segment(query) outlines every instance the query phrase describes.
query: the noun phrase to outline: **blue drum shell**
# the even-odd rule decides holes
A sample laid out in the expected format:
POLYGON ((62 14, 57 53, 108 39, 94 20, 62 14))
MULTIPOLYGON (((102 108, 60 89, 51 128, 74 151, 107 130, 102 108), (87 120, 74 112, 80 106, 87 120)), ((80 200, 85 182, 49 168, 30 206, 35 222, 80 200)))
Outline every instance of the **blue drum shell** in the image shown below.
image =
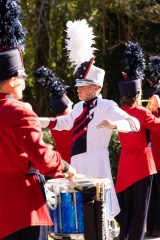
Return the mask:
POLYGON ((58 204, 54 211, 54 217, 53 221, 54 225, 54 233, 61 233, 60 226, 60 213, 59 209, 60 205, 58 204))
MULTIPOLYGON (((53 223, 54 223, 54 210, 52 210, 49 206, 48 208, 50 215, 51 218, 53 223)), ((53 224, 50 228, 49 226, 49 234, 55 233, 54 232, 54 226, 53 224)))
POLYGON ((77 211, 78 227, 78 233, 84 233, 84 217, 83 202, 83 198, 82 193, 78 192, 76 194, 77 207, 77 211))
POLYGON ((60 193, 61 197, 61 212, 62 228, 62 232, 63 234, 67 234, 84 233, 84 216, 83 211, 82 194, 79 192, 62 192, 60 193))
POLYGON ((53 224, 50 228, 49 226, 49 234, 60 233, 60 227, 59 220, 60 222, 59 215, 59 209, 57 204, 55 207, 54 205, 52 210, 50 207, 48 207, 51 219, 52 219, 53 224))

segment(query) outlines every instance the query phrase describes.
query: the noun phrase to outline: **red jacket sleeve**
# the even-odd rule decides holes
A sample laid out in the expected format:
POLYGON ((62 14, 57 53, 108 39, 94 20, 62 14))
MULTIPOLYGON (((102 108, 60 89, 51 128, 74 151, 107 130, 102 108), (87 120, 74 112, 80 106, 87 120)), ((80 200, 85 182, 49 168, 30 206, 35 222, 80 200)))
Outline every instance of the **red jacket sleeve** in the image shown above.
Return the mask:
POLYGON ((149 129, 156 129, 157 127, 160 128, 160 118, 155 117, 149 110, 145 109, 143 112, 142 117, 142 122, 140 122, 144 125, 143 126, 149 129))
POLYGON ((48 126, 49 129, 53 129, 55 126, 57 122, 56 118, 51 117, 50 120, 50 122, 48 126))
POLYGON ((22 151, 22 154, 26 155, 27 154, 29 160, 35 168, 37 168, 41 173, 45 175, 54 177, 58 173, 64 169, 64 167, 60 153, 57 152, 52 149, 52 145, 46 144, 43 140, 43 133, 42 133, 40 124, 37 116, 33 111, 25 109, 20 111, 17 109, 16 119, 14 127, 14 131, 17 141, 19 147, 22 151))

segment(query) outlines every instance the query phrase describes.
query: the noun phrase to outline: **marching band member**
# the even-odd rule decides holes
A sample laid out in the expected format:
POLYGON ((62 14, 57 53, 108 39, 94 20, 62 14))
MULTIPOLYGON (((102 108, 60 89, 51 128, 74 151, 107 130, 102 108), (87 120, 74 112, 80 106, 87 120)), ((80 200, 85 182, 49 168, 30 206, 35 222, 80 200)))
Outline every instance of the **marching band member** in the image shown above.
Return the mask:
POLYGON ((24 41, 24 31, 19 21, 20 8, 16 1, 0 1, 0 7, 1 11, 0 18, 0 92, 0 134, 1 138, 0 147, 0 164, 1 168, 0 177, 0 239, 7 240, 48 240, 48 227, 52 222, 46 205, 42 185, 38 176, 35 172, 30 172, 32 166, 37 169, 43 174, 53 177, 63 172, 67 172, 69 179, 74 180, 75 176, 75 170, 66 162, 62 160, 61 155, 57 152, 52 150, 52 146, 44 143, 40 124, 37 116, 32 110, 28 104, 27 105, 20 101, 23 96, 23 92, 25 88, 25 81, 26 77, 21 51, 24 41))
MULTIPOLYGON (((120 221, 120 229, 119 240, 144 240, 144 230, 146 221, 153 175, 157 173, 156 168, 152 154, 151 149, 148 145, 147 133, 148 129, 160 129, 160 119, 156 118, 149 110, 141 106, 142 84, 143 74, 145 67, 145 61, 143 52, 138 43, 129 42, 125 44, 124 59, 124 65, 123 80, 119 84, 120 93, 122 105, 122 109, 139 120, 140 124, 140 131, 126 134, 119 131, 119 136, 121 145, 121 149, 116 182, 116 190, 121 210, 119 217, 120 221)), ((105 127, 105 120, 98 126, 105 127)))
MULTIPOLYGON (((151 146, 152 152, 156 166, 157 172, 153 177, 152 187, 150 200, 147 218, 146 235, 146 236, 153 237, 159 237, 160 235, 160 203, 159 205, 160 199, 160 136, 160 131, 158 128, 150 131, 150 136, 151 146)), ((148 91, 148 94, 150 98, 148 102, 147 107, 152 113, 154 116, 160 118, 160 98, 159 100, 160 92, 160 57, 158 56, 152 56, 150 57, 149 68, 149 81, 151 86, 148 91)))
MULTIPOLYGON (((53 122, 54 123, 53 128, 57 130, 68 130, 72 129, 73 139, 71 157, 71 165, 76 168, 77 173, 83 174, 89 177, 106 177, 110 179, 112 184, 111 195, 112 193, 112 208, 114 216, 118 214, 120 210, 113 183, 109 159, 108 145, 111 137, 112 129, 116 129, 119 131, 130 132, 139 130, 139 122, 119 108, 117 104, 114 101, 100 98, 100 94, 103 84, 105 72, 103 69, 99 68, 94 65, 93 47, 91 47, 94 42, 92 28, 88 26, 88 25, 85 19, 67 23, 67 34, 66 47, 69 53, 70 60, 76 67, 76 84, 78 95, 80 102, 74 105, 72 112, 64 116, 57 117, 53 122), (107 129, 97 129, 97 124, 106 117, 110 122, 107 129)), ((41 125, 45 126, 50 123, 45 123, 41 122, 41 125)))
MULTIPOLYGON (((71 112, 73 103, 69 98, 67 95, 66 90, 69 86, 66 85, 63 80, 55 76, 54 72, 52 70, 43 66, 39 68, 38 68, 36 72, 36 76, 37 80, 46 90, 49 94, 51 98, 49 102, 49 106, 57 116, 63 116, 71 112)), ((65 159, 70 165, 71 157, 72 135, 72 131, 66 130, 59 131, 54 129, 53 130, 52 124, 52 120, 48 127, 52 135, 53 140, 56 146, 56 150, 60 153, 63 159, 65 159)), ((46 118, 45 117, 46 121, 50 122, 50 118, 46 118)))

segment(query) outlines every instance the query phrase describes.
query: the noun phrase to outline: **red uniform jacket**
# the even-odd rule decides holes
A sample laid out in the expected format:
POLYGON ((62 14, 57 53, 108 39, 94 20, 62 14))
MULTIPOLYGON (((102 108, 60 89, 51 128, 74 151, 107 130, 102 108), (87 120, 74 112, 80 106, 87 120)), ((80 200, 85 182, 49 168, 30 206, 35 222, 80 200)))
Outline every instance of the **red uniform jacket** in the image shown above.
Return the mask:
POLYGON ((155 118, 150 111, 143 107, 123 107, 122 109, 139 120, 140 124, 140 131, 132 133, 119 133, 120 140, 122 148, 121 150, 119 162, 118 171, 116 182, 116 191, 119 192, 123 191, 130 186, 136 182, 152 174, 156 173, 156 169, 154 161, 150 147, 147 146, 146 128, 151 129, 155 129, 160 128, 160 119, 155 118))
POLYGON ((50 129, 52 136, 56 146, 56 151, 57 151, 61 154, 62 158, 63 159, 69 163, 70 165, 71 159, 71 155, 72 139, 72 131, 68 131, 66 130, 60 131, 52 129, 50 129))
MULTIPOLYGON (((62 158, 70 164, 71 160, 71 156, 72 142, 72 138, 73 138, 72 134, 72 130, 66 130, 58 131, 60 130, 55 130, 54 127, 56 123, 56 119, 54 118, 50 118, 50 123, 48 127, 50 129, 52 136, 53 139, 56 146, 56 150, 61 154, 62 158)), ((63 116, 63 115, 64 114, 60 115, 63 116)))
POLYGON ((42 137, 41 127, 36 114, 32 111, 26 108, 23 103, 12 98, 5 94, 0 93, 0 98, 0 239, 22 228, 35 225, 51 225, 52 223, 36 176, 27 175, 29 171, 29 161, 31 162, 33 167, 39 169, 42 174, 54 177, 59 171, 64 169, 60 154, 52 150, 52 146, 44 143, 42 137))
MULTIPOLYGON (((158 128, 154 129, 153 128, 150 132, 151 145, 153 157, 156 165, 157 171, 160 171, 160 129, 158 128)), ((154 112, 153 115, 159 118, 159 116, 158 112, 154 112)))

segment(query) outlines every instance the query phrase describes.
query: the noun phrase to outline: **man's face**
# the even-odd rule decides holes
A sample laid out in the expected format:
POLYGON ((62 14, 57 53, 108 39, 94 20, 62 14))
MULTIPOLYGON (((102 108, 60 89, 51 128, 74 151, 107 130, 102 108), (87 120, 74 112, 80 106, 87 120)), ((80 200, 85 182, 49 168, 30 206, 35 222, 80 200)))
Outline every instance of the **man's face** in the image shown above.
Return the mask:
POLYGON ((97 93, 98 86, 94 85, 95 84, 91 84, 86 86, 81 86, 77 87, 77 89, 79 100, 87 101, 95 97, 96 97, 97 93))

